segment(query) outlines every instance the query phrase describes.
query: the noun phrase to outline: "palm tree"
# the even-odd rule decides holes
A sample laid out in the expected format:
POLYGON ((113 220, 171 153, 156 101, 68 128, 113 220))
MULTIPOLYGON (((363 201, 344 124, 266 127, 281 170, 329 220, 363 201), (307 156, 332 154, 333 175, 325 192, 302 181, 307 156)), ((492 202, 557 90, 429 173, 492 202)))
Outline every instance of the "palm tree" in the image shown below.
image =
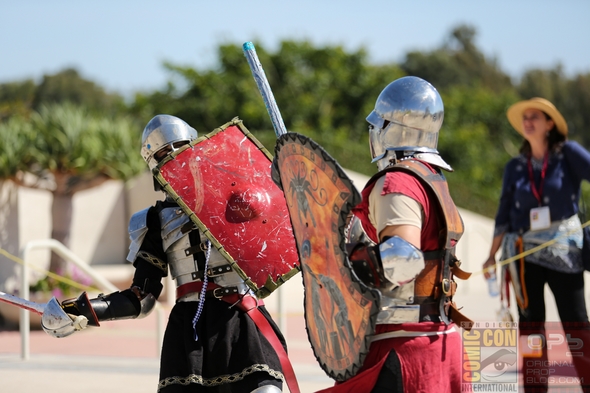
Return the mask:
MULTIPOLYGON (((73 210, 73 196, 77 192, 97 186, 110 179, 128 180, 146 169, 138 151, 140 140, 140 128, 130 118, 124 117, 109 118, 91 113, 86 109, 66 103, 41 106, 39 110, 31 113, 30 117, 15 116, 0 124, 0 178, 11 180, 20 186, 49 190, 53 194, 52 211, 52 228, 51 237, 69 247, 70 230, 73 210)), ((59 274, 65 273, 65 262, 52 253, 49 271, 59 274)))

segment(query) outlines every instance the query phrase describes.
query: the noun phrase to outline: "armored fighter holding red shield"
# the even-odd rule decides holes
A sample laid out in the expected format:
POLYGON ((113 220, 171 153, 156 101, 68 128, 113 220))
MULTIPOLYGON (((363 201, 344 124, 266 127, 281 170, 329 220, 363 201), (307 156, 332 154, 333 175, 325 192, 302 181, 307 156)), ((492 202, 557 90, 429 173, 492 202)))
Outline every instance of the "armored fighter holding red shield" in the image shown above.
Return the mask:
POLYGON ((102 321, 142 317, 150 312, 162 290, 161 279, 170 273, 176 284, 177 302, 171 311, 162 347, 159 392, 246 392, 269 393, 282 391, 283 380, 287 382, 292 393, 299 390, 286 351, 285 340, 265 308, 261 299, 299 270, 296 250, 283 195, 270 178, 270 158, 237 119, 199 140, 197 131, 180 119, 170 115, 157 115, 147 125, 143 133, 141 153, 155 177, 157 189, 164 188, 166 199, 133 215, 129 227, 131 242, 128 259, 136 268, 130 289, 91 299, 84 292, 78 299, 63 301, 61 308, 72 320, 59 327, 53 326, 60 311, 54 300, 44 317, 46 332, 61 338, 87 326, 99 326, 102 321), (250 164, 240 162, 243 156, 250 164))

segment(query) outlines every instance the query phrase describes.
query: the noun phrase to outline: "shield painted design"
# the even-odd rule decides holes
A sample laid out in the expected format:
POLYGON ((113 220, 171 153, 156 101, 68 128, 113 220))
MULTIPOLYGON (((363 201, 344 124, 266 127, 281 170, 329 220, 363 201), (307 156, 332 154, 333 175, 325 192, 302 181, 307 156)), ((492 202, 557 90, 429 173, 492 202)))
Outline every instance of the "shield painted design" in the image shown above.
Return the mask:
POLYGON ((172 153, 153 170, 153 174, 166 193, 172 197, 226 259, 232 267, 246 282, 259 298, 264 298, 299 271, 299 260, 284 194, 271 178, 271 155, 264 147, 237 118, 172 153))
POLYGON ((344 381, 355 375, 362 365, 370 344, 370 338, 374 333, 380 293, 362 284, 354 274, 346 253, 344 234, 350 211, 361 199, 359 193, 337 162, 317 144, 307 137, 294 133, 286 133, 278 139, 275 149, 275 167, 278 171, 290 214, 300 259, 304 286, 304 308, 307 333, 316 358, 327 375, 338 381, 344 381))

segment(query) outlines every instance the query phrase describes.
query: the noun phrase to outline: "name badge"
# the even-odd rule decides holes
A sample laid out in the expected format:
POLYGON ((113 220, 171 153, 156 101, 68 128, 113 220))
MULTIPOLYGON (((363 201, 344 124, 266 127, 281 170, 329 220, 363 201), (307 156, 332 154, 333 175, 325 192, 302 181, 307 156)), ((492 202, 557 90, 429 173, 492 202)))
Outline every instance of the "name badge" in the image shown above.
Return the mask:
POLYGON ((538 230, 545 229, 549 228, 551 223, 550 216, 550 211, 548 206, 534 208, 530 210, 530 226, 532 231, 538 230))

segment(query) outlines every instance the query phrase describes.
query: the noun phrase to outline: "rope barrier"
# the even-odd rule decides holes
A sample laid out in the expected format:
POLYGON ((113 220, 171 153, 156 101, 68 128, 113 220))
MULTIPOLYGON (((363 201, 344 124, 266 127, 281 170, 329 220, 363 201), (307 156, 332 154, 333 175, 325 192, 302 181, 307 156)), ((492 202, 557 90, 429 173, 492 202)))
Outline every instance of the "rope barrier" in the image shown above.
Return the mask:
MULTIPOLYGON (((498 262, 493 266, 479 271, 473 272, 472 275, 483 274, 486 270, 493 269, 497 266, 501 267, 515 261, 525 257, 543 249, 555 243, 561 239, 566 237, 575 232, 579 229, 575 229, 567 232, 559 237, 555 238, 528 250, 514 256, 498 262)), ((590 220, 581 225, 582 230, 590 224, 590 220)))
MULTIPOLYGON (((29 265, 32 269, 53 279, 57 281, 78 289, 89 292, 100 292, 100 289, 90 286, 85 285, 77 282, 65 276, 62 276, 30 264, 29 265)), ((17 263, 24 266, 24 260, 12 254, 0 247, 0 254, 17 263)))

